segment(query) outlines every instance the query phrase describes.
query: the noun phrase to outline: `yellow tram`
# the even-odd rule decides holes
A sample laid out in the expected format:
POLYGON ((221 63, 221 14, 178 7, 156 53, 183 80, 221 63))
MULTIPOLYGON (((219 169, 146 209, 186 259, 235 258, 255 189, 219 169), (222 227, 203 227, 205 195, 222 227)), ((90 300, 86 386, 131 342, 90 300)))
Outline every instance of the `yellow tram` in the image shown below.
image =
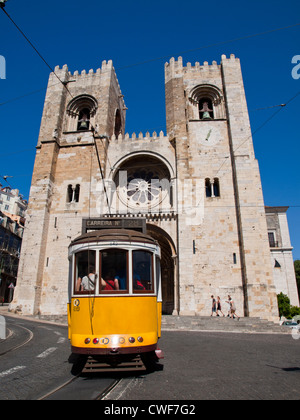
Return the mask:
POLYGON ((70 269, 68 314, 69 334, 73 353, 107 358, 112 357, 114 361, 119 357, 120 362, 123 355, 154 355, 157 359, 161 358, 162 354, 158 347, 158 341, 161 335, 162 296, 161 287, 160 249, 156 241, 148 235, 135 231, 119 229, 89 232, 79 237, 72 242, 69 248, 70 269))

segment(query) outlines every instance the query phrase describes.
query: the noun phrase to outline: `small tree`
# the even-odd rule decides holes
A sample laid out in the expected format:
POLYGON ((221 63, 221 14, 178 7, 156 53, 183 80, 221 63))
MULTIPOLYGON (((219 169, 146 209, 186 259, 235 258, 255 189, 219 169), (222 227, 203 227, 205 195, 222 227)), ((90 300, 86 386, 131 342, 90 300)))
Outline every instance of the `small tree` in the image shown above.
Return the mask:
POLYGON ((292 318, 291 315, 291 309, 290 300, 287 296, 282 293, 281 293, 277 296, 278 298, 279 315, 280 317, 284 316, 284 317, 289 319, 292 318))
POLYGON ((300 308, 295 306, 291 306, 290 301, 290 300, 287 295, 285 295, 281 293, 276 297, 278 297, 278 301, 279 313, 280 317, 284 317, 288 319, 291 319, 298 315, 300 315, 300 308))

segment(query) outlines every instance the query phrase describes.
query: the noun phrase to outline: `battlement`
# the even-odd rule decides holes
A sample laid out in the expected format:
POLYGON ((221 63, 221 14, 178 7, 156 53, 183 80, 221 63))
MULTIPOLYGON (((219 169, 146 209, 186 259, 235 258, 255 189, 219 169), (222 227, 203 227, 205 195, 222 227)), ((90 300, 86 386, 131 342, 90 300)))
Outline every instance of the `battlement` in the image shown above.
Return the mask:
POLYGON ((135 132, 131 136, 127 133, 124 137, 121 133, 117 138, 114 134, 111 138, 111 141, 116 142, 132 142, 139 141, 137 142, 148 141, 169 141, 169 138, 166 134, 166 137, 164 133, 162 130, 158 135, 157 132, 153 132, 152 137, 148 131, 145 136, 141 131, 138 136, 135 132))
MULTIPOLYGON (((56 66, 54 70, 55 74, 52 72, 50 76, 51 84, 56 80, 56 76, 58 76, 62 82, 78 82, 78 84, 71 83, 67 86, 71 92, 79 85, 82 89, 85 86, 98 86, 102 77, 110 75, 116 88, 118 92, 122 95, 120 85, 113 64, 113 60, 106 61, 105 59, 102 63, 102 66, 95 71, 92 68, 88 71, 84 69, 80 72, 77 70, 72 73, 68 68, 68 65, 65 65, 61 68, 60 66, 56 66)), ((126 108, 124 101, 123 102, 123 108, 126 108)))
POLYGON ((220 64, 217 63, 217 61, 213 61, 211 65, 206 60, 201 66, 201 62, 196 62, 193 67, 192 63, 188 62, 184 68, 183 62, 183 58, 179 56, 177 62, 174 57, 170 59, 170 61, 165 64, 165 69, 166 81, 174 77, 185 74, 189 72, 204 72, 208 70, 213 71, 215 70, 220 71, 222 65, 229 63, 235 63, 240 64, 240 61, 233 53, 228 59, 226 55, 222 55, 220 64))
POLYGON ((60 66, 56 66, 54 70, 56 72, 54 73, 63 72, 68 73, 69 76, 75 76, 73 77, 81 76, 86 77, 84 76, 98 75, 104 73, 108 71, 115 71, 112 60, 107 61, 105 59, 102 63, 102 67, 97 69, 95 72, 92 68, 88 72, 87 70, 83 70, 80 72, 77 70, 73 73, 69 71, 68 66, 69 65, 64 65, 61 69, 60 66))

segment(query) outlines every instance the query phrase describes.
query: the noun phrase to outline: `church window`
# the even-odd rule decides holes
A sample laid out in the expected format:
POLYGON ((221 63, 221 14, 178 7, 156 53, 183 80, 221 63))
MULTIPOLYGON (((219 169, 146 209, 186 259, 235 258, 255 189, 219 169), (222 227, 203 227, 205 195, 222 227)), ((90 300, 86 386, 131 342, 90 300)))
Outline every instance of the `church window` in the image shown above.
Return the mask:
POLYGON ((79 202, 80 190, 80 186, 78 183, 75 187, 72 185, 68 185, 67 194, 67 203, 77 203, 79 202))
POLYGON ((68 132, 85 131, 89 131, 95 124, 95 116, 98 108, 98 104, 97 100, 93 97, 89 95, 82 95, 75 98, 68 104, 67 111, 68 120, 67 118, 66 128, 68 132))
POLYGON ((80 190, 80 186, 81 185, 77 184, 75 189, 74 200, 74 201, 78 203, 79 202, 80 190))
POLYGON ((209 178, 208 177, 205 181, 206 195, 207 198, 213 197, 212 196, 211 182, 209 178))
POLYGON ((216 197, 220 197, 220 185, 219 180, 220 179, 216 178, 214 180, 213 186, 214 196, 216 197))
POLYGON ((120 210, 125 206, 126 210, 133 209, 134 211, 147 212, 154 210, 158 212, 164 210, 169 210, 172 204, 171 197, 171 184, 170 173, 167 167, 160 161, 154 157, 138 155, 125 162, 121 167, 115 178, 115 183, 117 187, 117 192, 120 202, 120 210))
POLYGON ((206 195, 207 198, 213 198, 220 197, 220 183, 218 178, 214 178, 214 179, 207 178, 205 181, 205 185, 206 195))
POLYGON ((121 113, 119 109, 116 111, 115 122, 114 133, 117 139, 122 132, 122 124, 121 113))
POLYGON ((225 104, 224 97, 220 89, 213 85, 206 84, 196 86, 189 94, 189 100, 192 106, 189 113, 191 115, 191 119, 196 120, 204 121, 211 120, 222 120, 226 119, 225 104))

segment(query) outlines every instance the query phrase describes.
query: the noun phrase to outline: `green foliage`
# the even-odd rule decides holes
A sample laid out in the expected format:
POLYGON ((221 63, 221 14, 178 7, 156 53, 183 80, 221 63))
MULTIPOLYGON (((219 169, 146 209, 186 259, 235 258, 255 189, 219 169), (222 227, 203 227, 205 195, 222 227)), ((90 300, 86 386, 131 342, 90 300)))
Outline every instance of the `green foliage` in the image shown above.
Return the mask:
POLYGON ((299 307, 291 306, 290 301, 290 300, 287 296, 282 293, 281 293, 276 297, 278 297, 279 315, 284 317, 288 319, 291 319, 298 315, 300 315, 300 309, 299 307))

